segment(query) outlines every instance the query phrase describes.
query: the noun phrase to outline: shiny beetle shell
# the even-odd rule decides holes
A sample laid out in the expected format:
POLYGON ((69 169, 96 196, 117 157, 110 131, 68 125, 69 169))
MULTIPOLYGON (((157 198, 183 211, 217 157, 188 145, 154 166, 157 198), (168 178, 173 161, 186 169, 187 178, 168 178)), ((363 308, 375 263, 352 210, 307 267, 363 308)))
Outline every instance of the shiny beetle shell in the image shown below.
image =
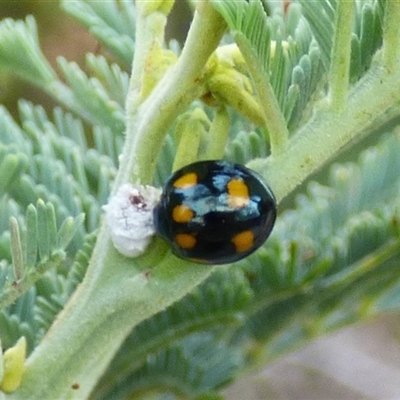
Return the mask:
POLYGON ((204 264, 223 264, 235 262, 249 255, 262 245, 271 233, 276 217, 276 200, 271 190, 258 174, 244 166, 226 161, 200 161, 186 166, 174 173, 165 184, 160 201, 154 210, 155 229, 171 246, 174 254, 181 258, 204 264))

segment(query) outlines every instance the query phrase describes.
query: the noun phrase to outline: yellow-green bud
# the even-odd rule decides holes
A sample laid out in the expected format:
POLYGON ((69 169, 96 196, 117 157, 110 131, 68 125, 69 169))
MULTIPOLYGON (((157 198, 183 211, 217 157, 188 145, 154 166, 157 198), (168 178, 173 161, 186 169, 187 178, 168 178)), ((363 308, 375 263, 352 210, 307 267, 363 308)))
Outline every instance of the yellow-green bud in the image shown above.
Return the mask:
POLYGON ((3 378, 0 384, 0 389, 6 392, 12 392, 16 390, 20 385, 25 368, 26 348, 26 339, 22 336, 15 345, 4 352, 3 361, 4 367, 3 378))
POLYGON ((175 54, 171 50, 163 49, 158 42, 154 42, 152 47, 147 55, 145 62, 143 74, 141 92, 141 98, 143 99, 147 97, 169 67, 176 62, 177 58, 175 54))

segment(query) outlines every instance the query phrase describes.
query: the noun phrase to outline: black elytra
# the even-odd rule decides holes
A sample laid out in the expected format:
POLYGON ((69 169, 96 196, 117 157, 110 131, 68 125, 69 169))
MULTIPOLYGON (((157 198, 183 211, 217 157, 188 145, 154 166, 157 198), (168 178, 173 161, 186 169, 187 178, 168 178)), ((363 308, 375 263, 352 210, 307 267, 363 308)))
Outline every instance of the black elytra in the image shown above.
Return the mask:
POLYGON ((235 262, 249 255, 262 245, 270 234, 274 225, 277 213, 276 200, 270 188, 257 173, 242 165, 222 160, 212 160, 195 162, 182 168, 171 175, 165 185, 159 202, 154 210, 154 220, 156 232, 164 238, 170 245, 174 254, 181 258, 204 264, 223 264, 235 262))

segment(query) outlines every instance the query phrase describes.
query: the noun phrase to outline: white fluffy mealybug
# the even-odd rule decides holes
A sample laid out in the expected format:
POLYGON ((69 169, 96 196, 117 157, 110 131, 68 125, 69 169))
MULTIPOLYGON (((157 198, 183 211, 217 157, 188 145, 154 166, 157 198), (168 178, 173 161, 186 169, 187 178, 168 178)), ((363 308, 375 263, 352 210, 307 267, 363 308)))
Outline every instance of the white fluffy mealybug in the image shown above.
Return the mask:
POLYGON ((115 194, 110 197, 108 204, 103 207, 105 214, 106 222, 110 230, 112 242, 117 250, 124 255, 128 257, 135 257, 143 253, 149 244, 151 239, 155 232, 153 220, 153 209, 159 200, 162 190, 149 186, 136 185, 128 183, 122 185, 115 194))

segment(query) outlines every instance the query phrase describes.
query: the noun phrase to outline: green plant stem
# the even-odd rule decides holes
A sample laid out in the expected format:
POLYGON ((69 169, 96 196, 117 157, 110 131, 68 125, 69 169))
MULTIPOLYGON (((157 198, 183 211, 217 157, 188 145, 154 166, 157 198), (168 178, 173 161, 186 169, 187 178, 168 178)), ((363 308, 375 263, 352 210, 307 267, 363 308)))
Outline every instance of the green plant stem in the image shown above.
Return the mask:
POLYGON ((30 270, 21 280, 16 282, 13 286, 11 286, 1 294, 0 299, 0 309, 3 309, 8 306, 15 302, 20 296, 31 288, 33 284, 43 277, 44 271, 57 268, 65 261, 65 253, 62 251, 57 251, 52 254, 50 258, 51 259, 47 258, 37 265, 35 269, 30 270))
POLYGON ((225 30, 226 26, 222 18, 207 1, 201 1, 197 10, 181 55, 175 65, 170 68, 150 95, 140 106, 137 114, 131 111, 128 104, 127 140, 123 157, 124 161, 116 180, 117 186, 126 181, 139 179, 143 183, 151 183, 162 142, 169 128, 177 116, 201 93, 202 89, 198 83, 204 71, 204 66, 212 52, 217 46, 225 30))
POLYGON ((280 108, 272 87, 268 79, 266 72, 260 68, 259 60, 254 51, 250 48, 246 38, 239 34, 235 36, 235 40, 246 61, 246 63, 252 78, 254 87, 257 93, 262 112, 265 127, 267 128, 271 145, 271 155, 277 155, 283 152, 287 146, 289 134, 286 122, 280 108))
POLYGON ((342 112, 346 107, 348 91, 351 53, 352 26, 354 9, 354 1, 344 0, 339 0, 337 4, 335 26, 335 32, 331 57, 331 64, 329 81, 330 97, 332 108, 337 112, 342 112))
POLYGON ((371 68, 350 92, 346 109, 340 115, 326 107, 327 100, 323 101, 316 110, 311 118, 296 134, 290 142, 286 151, 281 154, 266 159, 255 159, 247 165, 261 174, 270 185, 279 201, 292 191, 309 176, 318 169, 341 149, 352 141, 361 138, 371 122, 390 111, 391 107, 397 103, 400 90, 400 70, 390 72, 382 66, 382 53, 379 52, 371 68))
MULTIPOLYGON (((24 378, 21 387, 9 396, 10 399, 86 399, 127 335, 135 325, 178 300, 190 291, 210 274, 212 268, 188 263, 167 255, 159 263, 160 255, 159 240, 154 240, 147 254, 135 259, 128 259, 116 252, 111 243, 107 226, 102 225, 85 278, 40 344, 27 360, 24 378)), ((150 181, 162 138, 175 117, 194 96, 196 83, 209 56, 218 44, 225 27, 222 19, 207 1, 199 2, 199 9, 195 17, 181 58, 136 112, 129 115, 126 143, 116 184, 128 181, 135 168, 135 176, 146 182, 150 181)))
POLYGON ((138 1, 136 8, 137 15, 136 19, 135 48, 135 56, 133 62, 130 83, 129 98, 130 96, 130 104, 133 109, 126 110, 135 112, 137 107, 136 101, 137 101, 142 80, 146 59, 154 43, 156 42, 162 45, 164 41, 165 26, 167 21, 167 16, 165 13, 156 11, 157 12, 146 13, 146 3, 143 1, 138 1))
POLYGON ((391 71, 398 69, 398 63, 400 56, 400 36, 399 32, 400 10, 400 2, 397 0, 387 0, 386 4, 384 29, 383 36, 383 44, 384 62, 386 67, 391 71))
POLYGON ((140 107, 143 118, 132 124, 128 123, 128 129, 135 129, 137 133, 134 137, 134 142, 132 148, 141 148, 136 152, 138 157, 134 160, 135 166, 131 165, 129 169, 145 183, 151 182, 161 146, 158 145, 163 139, 168 129, 179 113, 191 103, 203 90, 199 83, 204 70, 203 68, 211 54, 218 45, 226 28, 225 22, 207 1, 201 1, 195 15, 185 45, 176 65, 167 72, 155 90, 140 107), (205 41, 204 32, 208 33, 205 41), (154 115, 159 115, 159 118, 154 118, 154 115))

